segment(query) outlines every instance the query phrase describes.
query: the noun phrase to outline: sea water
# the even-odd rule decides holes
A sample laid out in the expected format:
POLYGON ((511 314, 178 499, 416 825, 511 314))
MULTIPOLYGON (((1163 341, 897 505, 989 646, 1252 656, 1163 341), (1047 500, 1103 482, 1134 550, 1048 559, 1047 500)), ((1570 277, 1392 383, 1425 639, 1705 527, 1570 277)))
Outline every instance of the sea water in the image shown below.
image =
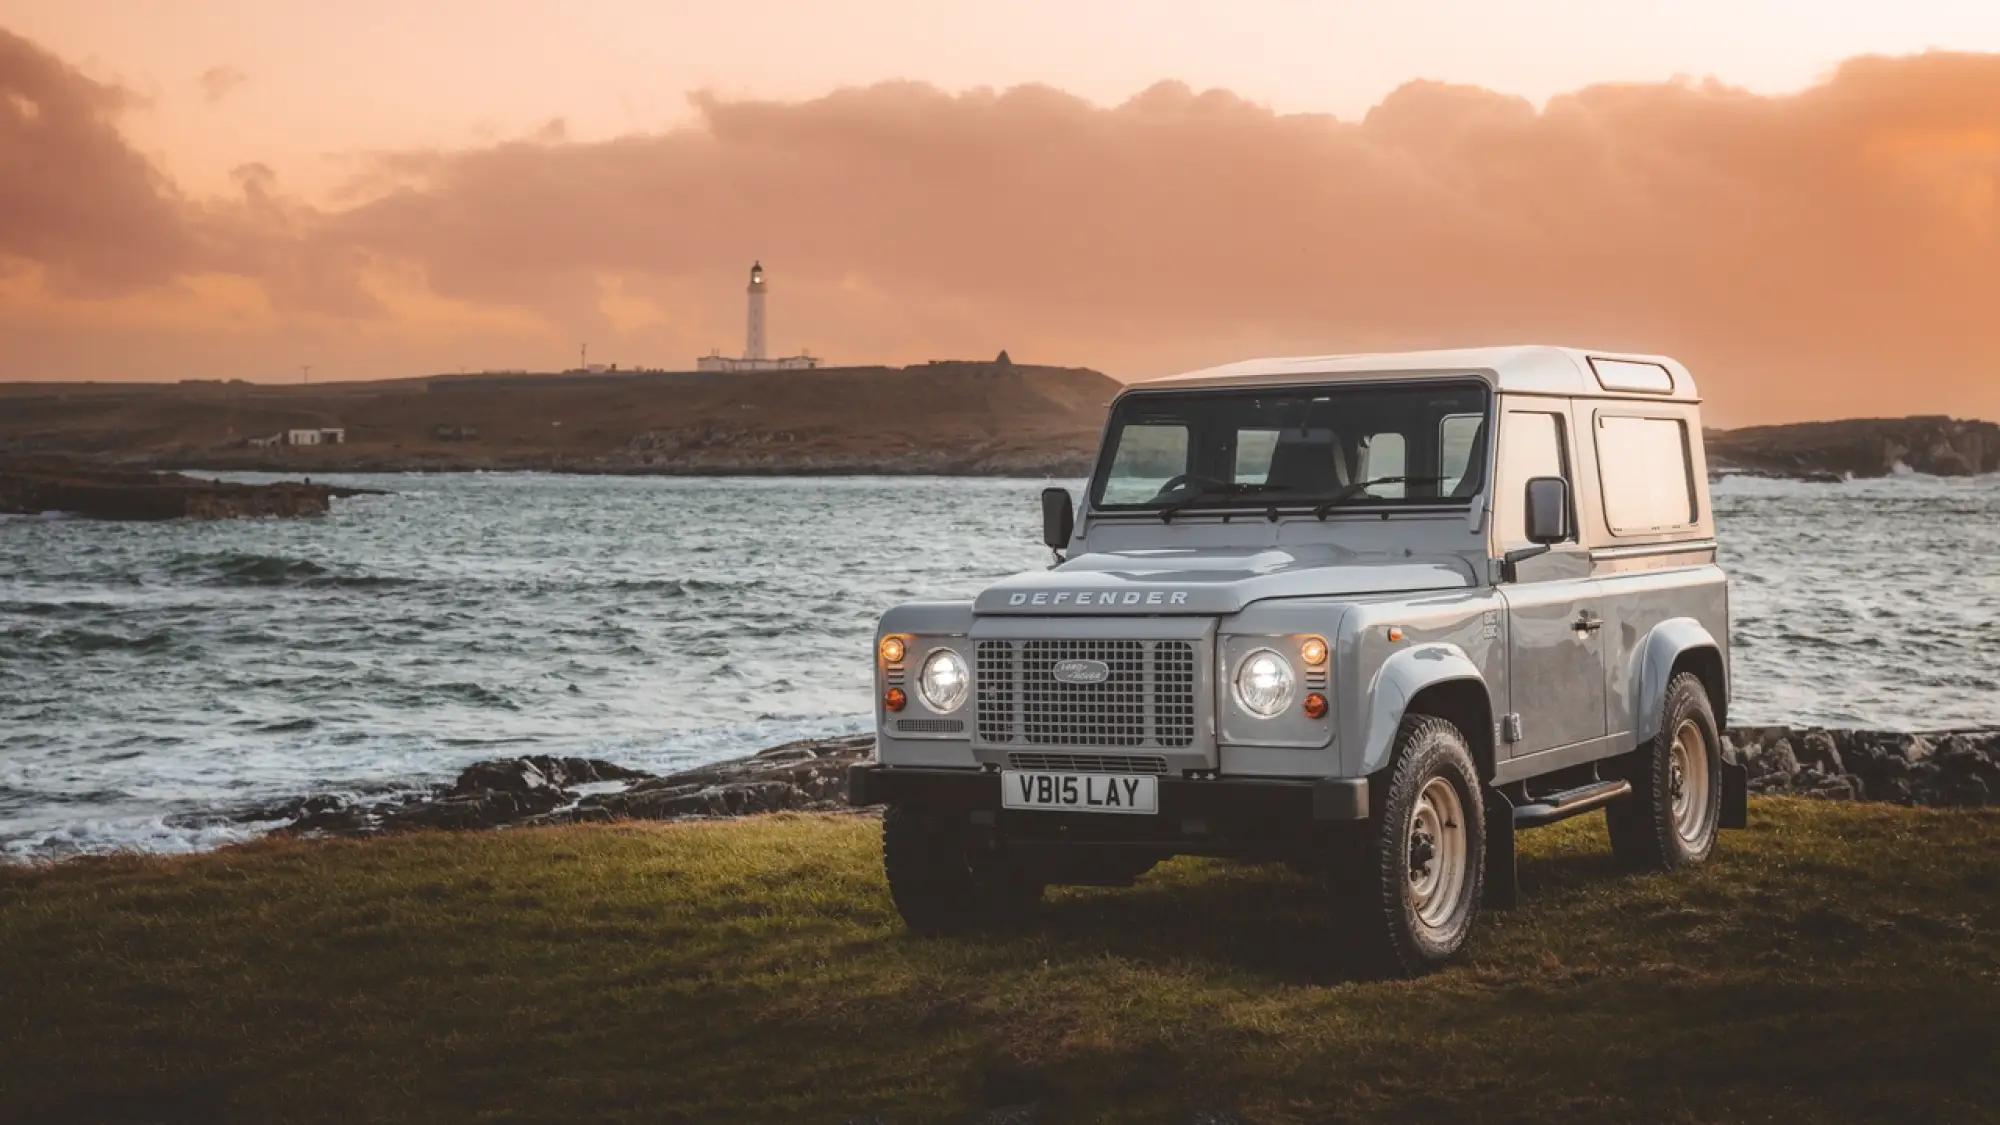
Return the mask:
MULTIPOLYGON (((117 524, 64 518, 0 519, 0 854, 20 858, 130 848, 171 851, 210 847, 256 831, 217 813, 308 793, 375 792, 430 783, 477 759, 528 753, 582 754, 658 771, 751 752, 787 739, 863 731, 869 727, 872 625, 883 608, 907 599, 968 597, 994 578, 1049 562, 1039 541, 1038 479, 711 479, 472 474, 326 477, 394 493, 339 501, 327 519, 117 524)), ((1836 485, 1732 479, 1716 485, 1715 501, 1735 620, 1736 721, 1924 729, 2000 723, 2000 478, 1953 481, 1908 477, 1836 485)))

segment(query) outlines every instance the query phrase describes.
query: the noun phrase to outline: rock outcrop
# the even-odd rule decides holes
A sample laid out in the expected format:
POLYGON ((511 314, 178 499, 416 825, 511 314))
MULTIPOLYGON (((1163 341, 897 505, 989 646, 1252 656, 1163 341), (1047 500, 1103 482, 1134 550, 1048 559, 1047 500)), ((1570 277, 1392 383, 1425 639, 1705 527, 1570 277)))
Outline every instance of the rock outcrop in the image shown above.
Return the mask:
POLYGON ((22 459, 0 462, 0 514, 33 515, 51 511, 109 520, 217 519, 253 517, 294 517, 326 514, 334 497, 360 494, 366 491, 300 482, 245 484, 204 480, 173 473, 120 471, 49 458, 22 459))
MULTIPOLYGON (((421 829, 486 829, 512 826, 730 817, 785 811, 846 810, 846 769, 872 754, 873 735, 791 742, 751 756, 660 776, 593 759, 538 756, 482 762, 466 767, 453 782, 395 795, 349 798, 324 796, 239 812, 231 818, 242 823, 281 823, 280 832, 302 835, 356 836, 421 829)), ((1747 766, 1752 793, 1918 805, 1979 807, 2000 804, 2000 730, 1917 734, 1766 727, 1733 729, 1725 733, 1725 754, 1747 766)))
POLYGON ((1751 793, 1887 802, 1906 805, 1982 807, 2000 803, 2000 730, 1913 734, 1773 727, 1733 729, 1727 735, 1727 751, 1746 766, 1751 793))
POLYGON ((346 799, 324 796, 243 811, 231 818, 244 823, 283 822, 282 832, 305 835, 357 836, 416 829, 466 829, 638 819, 654 820, 736 816, 786 810, 831 810, 845 808, 845 769, 872 753, 873 735, 837 739, 800 741, 772 748, 751 757, 660 776, 594 759, 539 756, 482 762, 466 767, 453 782, 414 792, 346 799))
POLYGON ((1711 471, 1720 475, 1739 474, 1823 480, 1883 477, 1907 470, 1937 476, 1969 476, 2000 471, 2000 424, 1936 416, 1895 419, 1860 419, 1711 431, 1705 434, 1711 471))

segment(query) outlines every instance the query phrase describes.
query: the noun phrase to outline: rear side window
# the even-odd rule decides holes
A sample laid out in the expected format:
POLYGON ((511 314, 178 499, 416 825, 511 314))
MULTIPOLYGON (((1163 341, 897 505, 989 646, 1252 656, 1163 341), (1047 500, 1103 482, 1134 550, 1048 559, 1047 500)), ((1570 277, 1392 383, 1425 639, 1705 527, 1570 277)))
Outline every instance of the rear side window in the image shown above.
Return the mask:
POLYGON ((1500 490, 1497 510, 1502 513, 1500 529, 1505 544, 1526 542, 1525 499, 1527 481, 1537 477, 1559 477, 1569 481, 1570 476, 1562 415, 1547 412, 1509 411, 1505 416, 1498 481, 1500 490))
POLYGON ((1597 419, 1596 446, 1607 521, 1614 534, 1627 535, 1685 528, 1698 521, 1687 426, 1684 420, 1600 414, 1597 419))

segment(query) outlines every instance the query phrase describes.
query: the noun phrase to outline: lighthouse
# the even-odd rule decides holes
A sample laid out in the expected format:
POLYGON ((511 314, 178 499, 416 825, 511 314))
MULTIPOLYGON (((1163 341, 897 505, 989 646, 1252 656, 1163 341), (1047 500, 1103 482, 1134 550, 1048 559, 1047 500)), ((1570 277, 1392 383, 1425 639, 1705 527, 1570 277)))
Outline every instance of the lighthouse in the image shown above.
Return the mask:
POLYGON ((748 296, 747 332, 746 346, 743 358, 754 362, 767 359, 765 310, 766 286, 760 261, 752 264, 747 292, 748 296))
POLYGON ((806 352, 791 356, 771 357, 768 349, 766 311, 767 286, 760 260, 752 264, 747 291, 747 318, 745 347, 742 357, 727 357, 716 352, 697 358, 695 370, 709 372, 730 372, 813 369, 820 366, 820 360, 806 352))

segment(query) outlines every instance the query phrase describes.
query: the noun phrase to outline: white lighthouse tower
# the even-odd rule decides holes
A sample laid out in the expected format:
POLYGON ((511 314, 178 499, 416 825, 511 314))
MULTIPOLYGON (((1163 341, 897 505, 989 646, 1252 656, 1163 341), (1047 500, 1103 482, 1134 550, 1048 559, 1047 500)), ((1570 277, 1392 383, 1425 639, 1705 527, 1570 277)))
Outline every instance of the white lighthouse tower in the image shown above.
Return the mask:
POLYGON ((748 288, 748 313, 746 347, 743 358, 752 361, 767 360, 765 310, 766 288, 760 261, 752 266, 748 288))
POLYGON ((744 354, 740 357, 726 357, 716 352, 697 358, 695 370, 707 372, 730 372, 813 369, 820 366, 820 360, 808 353, 774 358, 770 356, 767 343, 766 304, 767 289, 760 260, 752 265, 747 292, 747 328, 744 354))

